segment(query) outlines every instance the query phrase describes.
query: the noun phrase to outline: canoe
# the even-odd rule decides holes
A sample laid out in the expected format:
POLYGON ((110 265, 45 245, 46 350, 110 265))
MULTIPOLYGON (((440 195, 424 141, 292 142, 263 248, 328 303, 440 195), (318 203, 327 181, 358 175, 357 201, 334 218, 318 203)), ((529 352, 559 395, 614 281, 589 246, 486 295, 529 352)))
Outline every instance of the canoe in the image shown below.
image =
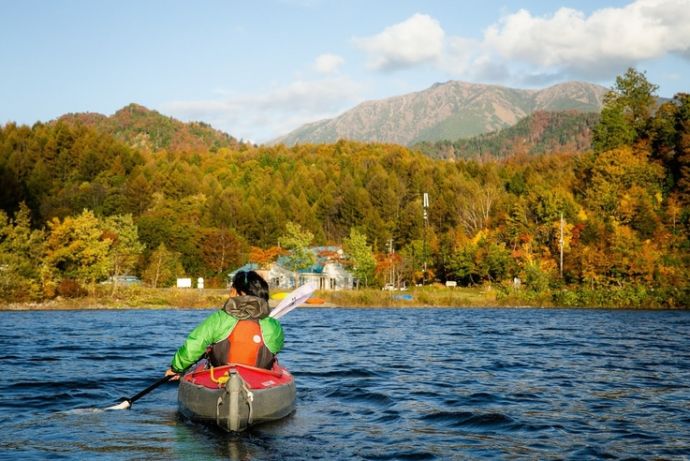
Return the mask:
POLYGON ((201 368, 187 374, 181 378, 178 393, 178 407, 183 416, 192 420, 216 425, 222 429, 231 432, 241 432, 252 426, 262 423, 281 419, 293 412, 295 408, 296 390, 293 375, 276 363, 272 370, 258 368, 237 364, 211 368, 201 368))
POLYGON ((325 302, 325 300, 321 298, 315 297, 310 297, 304 302, 307 304, 324 304, 325 302))
POLYGON ((409 301, 413 300, 413 296, 409 294, 403 294, 401 295, 397 295, 393 296, 393 299, 398 300, 409 301))

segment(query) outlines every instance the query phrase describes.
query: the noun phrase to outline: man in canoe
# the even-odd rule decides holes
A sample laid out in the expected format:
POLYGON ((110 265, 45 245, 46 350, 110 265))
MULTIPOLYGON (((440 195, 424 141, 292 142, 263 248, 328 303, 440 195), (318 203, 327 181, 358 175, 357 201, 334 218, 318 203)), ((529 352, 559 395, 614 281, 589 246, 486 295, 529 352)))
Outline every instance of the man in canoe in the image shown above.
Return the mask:
POLYGON ((165 372, 166 376, 179 374, 205 355, 209 363, 214 366, 236 363, 262 368, 271 369, 276 355, 283 347, 284 333, 279 321, 269 316, 270 310, 268 303, 269 293, 267 282, 255 271, 240 271, 235 275, 231 286, 230 297, 223 306, 208 317, 192 331, 173 357, 170 368, 165 372))

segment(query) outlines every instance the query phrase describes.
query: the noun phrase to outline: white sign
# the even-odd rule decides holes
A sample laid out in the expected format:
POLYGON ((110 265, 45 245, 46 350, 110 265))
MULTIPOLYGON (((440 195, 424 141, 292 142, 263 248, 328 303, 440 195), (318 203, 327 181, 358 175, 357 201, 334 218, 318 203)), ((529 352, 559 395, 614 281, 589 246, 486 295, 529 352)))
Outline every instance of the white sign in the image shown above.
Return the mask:
POLYGON ((191 288, 192 286, 192 279, 190 278, 178 278, 177 281, 177 288, 191 288))
POLYGON ((457 282, 455 281, 446 281, 445 284, 448 287, 455 287, 457 286, 457 282))

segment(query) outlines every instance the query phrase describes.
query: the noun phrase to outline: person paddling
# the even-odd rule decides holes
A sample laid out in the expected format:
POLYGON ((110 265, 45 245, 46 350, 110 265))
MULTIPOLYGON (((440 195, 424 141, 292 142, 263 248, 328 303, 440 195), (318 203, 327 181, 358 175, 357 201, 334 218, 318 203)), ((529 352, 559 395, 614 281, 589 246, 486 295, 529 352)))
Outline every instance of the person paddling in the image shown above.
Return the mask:
POLYGON ((284 334, 279 320, 269 317, 270 311, 268 303, 269 291, 267 282, 255 271, 240 271, 234 276, 229 298, 222 308, 212 314, 192 330, 183 344, 174 355, 169 369, 165 371, 165 376, 178 375, 206 354, 210 365, 218 366, 234 363, 269 369, 273 366, 276 355, 283 348, 284 334))

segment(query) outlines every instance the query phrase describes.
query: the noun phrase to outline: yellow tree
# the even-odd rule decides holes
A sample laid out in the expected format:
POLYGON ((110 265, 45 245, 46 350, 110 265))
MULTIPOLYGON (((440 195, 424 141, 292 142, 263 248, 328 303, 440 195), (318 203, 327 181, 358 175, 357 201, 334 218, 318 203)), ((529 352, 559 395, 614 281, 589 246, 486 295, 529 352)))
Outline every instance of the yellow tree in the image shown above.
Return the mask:
POLYGON ((44 236, 42 231, 31 229, 30 210, 22 201, 19 209, 12 220, 0 209, 0 298, 13 301, 23 301, 40 298, 40 291, 39 276, 36 261, 40 259, 44 236))
POLYGON ((49 233, 46 240, 42 272, 45 293, 50 296, 54 294, 61 281, 72 280, 82 286, 94 291, 96 280, 107 276, 110 263, 108 255, 112 240, 105 238, 99 221, 91 211, 85 209, 78 217, 67 217, 62 221, 58 218, 53 218, 48 224, 49 233))
POLYGON ((143 272, 143 280, 148 283, 151 287, 156 288, 160 286, 169 286, 174 283, 176 277, 184 275, 184 270, 180 261, 180 254, 176 252, 168 250, 163 242, 152 252, 147 266, 143 272))
POLYGON ((109 272, 113 279, 112 287, 114 293, 117 288, 117 276, 127 273, 133 269, 145 247, 139 240, 137 228, 133 221, 132 215, 117 215, 106 218, 103 223, 104 233, 104 237, 110 240, 111 244, 108 254, 110 262, 109 268, 109 272))

